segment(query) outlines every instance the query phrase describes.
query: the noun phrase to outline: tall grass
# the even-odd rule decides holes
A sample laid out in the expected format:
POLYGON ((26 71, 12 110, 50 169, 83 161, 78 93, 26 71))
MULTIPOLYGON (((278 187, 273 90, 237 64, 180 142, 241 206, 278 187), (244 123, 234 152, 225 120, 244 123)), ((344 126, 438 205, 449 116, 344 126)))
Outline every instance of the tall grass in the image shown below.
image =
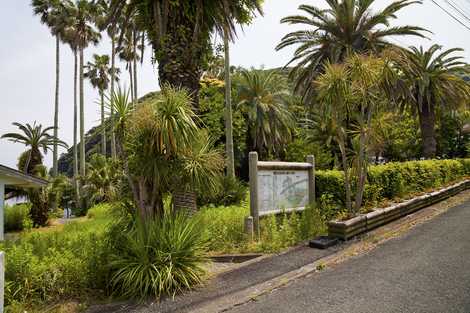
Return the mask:
MULTIPOLYGON (((27 303, 33 307, 70 298, 76 298, 85 297, 92 289, 94 295, 104 294, 107 282, 107 256, 109 252, 104 237, 107 226, 111 221, 107 218, 102 217, 78 222, 72 222, 57 230, 39 231, 34 230, 21 235, 19 239, 13 242, 5 241, 0 249, 6 251, 6 267, 5 278, 6 282, 5 295, 5 305, 13 305, 19 303, 27 303)), ((102 211, 111 210, 110 206, 103 206, 102 211)))
POLYGON ((20 231, 26 229, 31 228, 32 222, 29 216, 30 210, 32 205, 28 203, 23 204, 18 204, 10 206, 9 205, 5 206, 5 210, 4 214, 5 220, 5 232, 20 231))

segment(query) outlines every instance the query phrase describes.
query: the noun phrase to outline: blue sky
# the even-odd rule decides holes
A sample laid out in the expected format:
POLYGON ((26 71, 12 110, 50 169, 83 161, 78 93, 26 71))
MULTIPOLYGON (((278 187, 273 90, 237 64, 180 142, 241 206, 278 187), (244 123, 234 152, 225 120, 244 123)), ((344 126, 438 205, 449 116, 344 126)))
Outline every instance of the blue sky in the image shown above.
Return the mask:
MULTIPOLYGON (((38 17, 33 16, 29 0, 1 0, 0 5, 0 27, 3 31, 0 49, 0 89, 1 93, 0 134, 15 130, 11 123, 15 121, 24 123, 36 121, 45 125, 52 125, 53 119, 54 87, 55 78, 54 63, 55 43, 47 28, 40 24, 38 17)), ((324 6, 324 0, 265 0, 264 10, 266 16, 257 18, 251 25, 244 27, 231 49, 233 65, 239 65, 247 67, 277 67, 285 65, 292 53, 289 49, 278 52, 273 50, 283 36, 294 28, 287 25, 280 25, 279 20, 284 16, 297 13, 297 7, 301 4, 324 6)), ((425 27, 434 33, 430 35, 431 40, 412 38, 404 38, 396 39, 403 45, 421 45, 428 46, 436 42, 448 48, 461 47, 467 50, 463 54, 470 63, 470 32, 443 12, 429 0, 424 0, 422 5, 417 5, 404 9, 394 24, 410 24, 425 27)), ((61 60, 60 137, 70 144, 72 140, 73 128, 72 118, 73 110, 73 57, 68 47, 62 46, 61 60)), ((139 69, 139 96, 158 88, 157 74, 150 62, 150 54, 148 49, 144 64, 139 69)), ((87 83, 85 88, 86 122, 87 129, 98 124, 99 118, 98 106, 95 102, 98 94, 87 83)), ((19 154, 24 150, 24 146, 0 140, 0 164, 15 167, 19 154)), ((100 46, 86 50, 87 60, 94 53, 105 54, 110 52, 110 42, 106 37, 100 46)), ((452 0, 457 4, 470 15, 470 0, 452 0)), ((391 2, 390 0, 376 0, 375 8, 380 8, 391 2)), ((46 164, 51 165, 51 152, 46 157, 46 164)), ((446 0, 435 0, 447 9, 446 0)))

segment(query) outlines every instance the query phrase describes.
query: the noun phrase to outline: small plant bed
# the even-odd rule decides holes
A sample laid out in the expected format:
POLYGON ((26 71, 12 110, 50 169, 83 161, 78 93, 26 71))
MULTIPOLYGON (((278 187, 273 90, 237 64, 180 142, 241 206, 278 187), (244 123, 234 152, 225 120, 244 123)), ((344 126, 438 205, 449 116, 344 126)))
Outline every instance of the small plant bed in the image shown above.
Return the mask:
POLYGON ((438 202, 446 199, 470 187, 470 180, 463 181, 441 189, 415 197, 411 199, 390 206, 385 208, 378 208, 366 214, 360 214, 352 218, 345 220, 336 220, 328 222, 328 233, 330 237, 338 238, 342 240, 347 240, 359 234, 363 233, 407 215, 438 202))

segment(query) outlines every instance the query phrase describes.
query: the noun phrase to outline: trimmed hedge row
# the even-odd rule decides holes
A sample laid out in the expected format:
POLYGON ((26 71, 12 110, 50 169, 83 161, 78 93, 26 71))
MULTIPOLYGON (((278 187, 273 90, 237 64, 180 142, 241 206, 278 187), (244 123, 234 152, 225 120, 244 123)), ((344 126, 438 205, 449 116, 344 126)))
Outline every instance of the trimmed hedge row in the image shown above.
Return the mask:
MULTIPOLYGON (((437 188, 470 175, 470 159, 457 159, 453 160, 431 160, 400 162, 393 162, 382 165, 369 166, 367 183, 365 187, 364 198, 364 205, 373 204, 383 200, 390 200, 410 193, 421 192, 433 188, 437 188)), ((324 197, 332 198, 338 205, 344 206, 345 195, 344 180, 343 172, 338 170, 316 171, 316 191, 317 199, 324 197)))

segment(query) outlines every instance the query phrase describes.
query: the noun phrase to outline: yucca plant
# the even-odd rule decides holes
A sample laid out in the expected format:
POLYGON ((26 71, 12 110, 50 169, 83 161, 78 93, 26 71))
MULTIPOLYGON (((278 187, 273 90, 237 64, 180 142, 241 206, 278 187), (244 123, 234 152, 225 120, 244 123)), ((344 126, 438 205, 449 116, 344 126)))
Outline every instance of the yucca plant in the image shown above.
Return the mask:
POLYGON ((203 228, 198 226, 198 220, 181 213, 165 213, 162 218, 144 221, 138 220, 132 230, 123 235, 122 239, 117 241, 116 253, 112 255, 110 264, 112 269, 111 286, 116 293, 122 296, 142 300, 149 296, 159 297, 163 295, 173 295, 200 283, 204 272, 202 265, 206 260, 204 256, 205 246, 203 228))

